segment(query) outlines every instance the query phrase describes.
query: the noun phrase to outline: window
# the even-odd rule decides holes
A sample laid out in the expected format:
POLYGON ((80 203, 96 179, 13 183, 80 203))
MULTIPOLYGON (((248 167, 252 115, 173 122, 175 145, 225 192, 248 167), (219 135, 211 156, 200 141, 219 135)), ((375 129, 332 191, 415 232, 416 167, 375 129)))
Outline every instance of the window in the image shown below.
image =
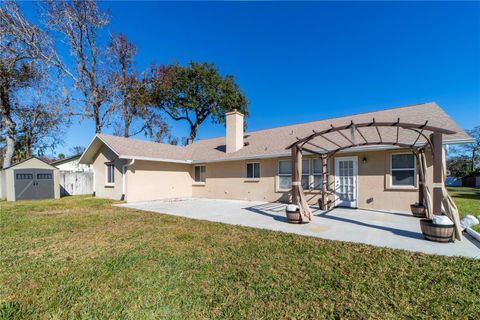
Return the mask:
POLYGON ((16 179, 19 180, 29 180, 33 179, 33 174, 16 174, 16 179))
POLYGON ((205 178, 205 174, 206 166, 195 166, 194 179, 196 183, 205 183, 206 179, 205 178))
POLYGON ((248 163, 246 164, 247 168, 246 177, 248 179, 259 179, 260 177, 260 163, 256 162, 258 163, 248 163))
POLYGON ((302 160, 302 172, 301 183, 302 187, 304 190, 308 190, 310 187, 310 168, 309 166, 310 162, 307 158, 307 160, 302 160))
POLYGON ((282 160, 278 162, 278 177, 279 175, 278 184, 278 189, 283 190, 290 190, 291 188, 291 171, 292 167, 291 164, 291 160, 282 160))
POLYGON ((416 166, 415 159, 414 155, 410 153, 406 154, 391 154, 391 185, 398 187, 415 187, 416 173, 416 166))
POLYGON ((113 163, 110 163, 106 164, 107 173, 106 176, 106 184, 109 185, 113 185, 115 182, 115 168, 113 163))
MULTIPOLYGON (((302 159, 302 170, 301 185, 304 190, 322 190, 322 159, 302 159)), ((278 163, 278 190, 291 190, 291 160, 280 160, 278 163)))
POLYGON ((38 173, 37 175, 37 179, 40 180, 47 180, 52 179, 52 174, 50 173, 38 173))
POLYGON ((313 162, 313 189, 316 190, 322 190, 322 172, 323 168, 322 159, 314 159, 313 162))

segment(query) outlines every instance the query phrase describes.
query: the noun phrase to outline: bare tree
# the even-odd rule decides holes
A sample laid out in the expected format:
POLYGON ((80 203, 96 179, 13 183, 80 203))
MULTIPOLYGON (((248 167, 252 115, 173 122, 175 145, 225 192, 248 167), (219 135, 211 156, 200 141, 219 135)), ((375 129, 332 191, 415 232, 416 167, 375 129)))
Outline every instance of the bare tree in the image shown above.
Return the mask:
POLYGON ((95 124, 95 132, 100 133, 103 127, 108 124, 114 107, 109 100, 112 91, 108 77, 108 65, 105 55, 106 49, 98 43, 98 31, 109 23, 109 15, 100 9, 96 1, 79 0, 81 1, 45 1, 47 23, 52 29, 61 33, 68 44, 76 66, 75 72, 68 72, 74 82, 75 88, 81 92, 82 96, 83 112, 73 114, 92 119, 95 124))
POLYGON ((0 109, 2 116, 2 124, 5 131, 5 151, 3 159, 3 167, 10 167, 15 148, 15 142, 16 124, 14 118, 15 106, 15 102, 19 90, 29 87, 47 73, 46 69, 51 66, 63 67, 55 51, 55 47, 51 38, 36 26, 29 22, 24 16, 15 2, 8 1, 2 3, 0 7, 0 109))

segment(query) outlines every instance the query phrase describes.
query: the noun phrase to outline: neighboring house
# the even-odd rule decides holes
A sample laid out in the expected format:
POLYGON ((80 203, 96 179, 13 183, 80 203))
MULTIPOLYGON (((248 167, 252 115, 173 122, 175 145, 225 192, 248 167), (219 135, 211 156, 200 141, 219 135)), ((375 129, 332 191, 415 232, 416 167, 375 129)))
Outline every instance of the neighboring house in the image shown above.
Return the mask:
POLYGON ((61 196, 74 195, 92 194, 94 190, 93 181, 93 166, 88 164, 80 164, 79 161, 81 154, 79 154, 52 162, 51 164, 60 170, 60 178, 61 196))
POLYGON ((57 160, 50 163, 52 165, 59 169, 61 171, 82 172, 89 172, 93 171, 93 169, 92 165, 85 164, 81 164, 80 165, 79 160, 82 154, 78 154, 73 156, 62 159, 57 160))
MULTIPOLYGON (((99 197, 140 201, 184 197, 195 197, 290 202, 291 176, 291 152, 286 148, 300 137, 305 137, 315 131, 325 130, 332 126, 338 126, 371 121, 396 121, 399 117, 403 122, 422 124, 427 120, 429 125, 448 129, 457 133, 444 136, 443 144, 465 143, 472 139, 435 103, 428 103, 353 115, 244 133, 243 115, 237 112, 231 112, 226 115, 226 136, 197 141, 187 146, 177 146, 100 134, 96 135, 80 159, 80 163, 93 164, 95 193, 99 197)), ((378 142, 378 145, 351 148, 337 153, 328 162, 328 188, 335 194, 347 190, 351 196, 349 201, 336 204, 362 208, 385 209, 406 211, 412 203, 418 201, 418 177, 415 157, 410 150, 378 142)), ((322 165, 318 155, 304 152, 302 183, 308 202, 312 204, 317 202, 321 193, 322 165)), ((416 140, 417 135, 414 131, 399 134, 396 128, 381 128, 383 141, 409 141, 417 145, 424 144, 426 140, 416 140)), ((328 145, 342 145, 345 139, 337 132, 327 136, 322 145, 308 146, 319 151, 328 145)), ((427 183, 432 184, 433 169, 431 152, 427 149, 427 183)), ((376 128, 361 128, 368 140, 378 139, 376 128)))

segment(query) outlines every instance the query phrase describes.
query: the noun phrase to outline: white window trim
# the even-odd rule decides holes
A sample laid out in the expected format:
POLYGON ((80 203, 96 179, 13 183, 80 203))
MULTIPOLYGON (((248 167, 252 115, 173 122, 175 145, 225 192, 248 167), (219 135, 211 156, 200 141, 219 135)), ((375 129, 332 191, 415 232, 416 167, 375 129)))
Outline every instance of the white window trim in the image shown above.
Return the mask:
POLYGON ((256 182, 260 181, 261 175, 261 166, 259 161, 250 161, 245 163, 245 181, 250 182, 256 182), (251 164, 253 165, 253 170, 254 176, 255 176, 255 164, 258 164, 259 170, 260 171, 258 177, 254 177, 248 177, 248 165, 251 164))
POLYGON ((415 155, 411 152, 397 152, 395 153, 390 153, 389 158, 390 156, 390 164, 389 185, 389 189, 403 189, 410 190, 417 189, 417 163, 415 155), (393 171, 410 171, 413 169, 414 171, 414 184, 413 186, 409 186, 393 185, 393 181, 392 174, 393 171), (393 162, 393 155, 401 155, 403 154, 408 154, 413 156, 414 160, 414 167, 412 168, 408 168, 394 169, 392 168, 393 162))
POLYGON ((193 185, 198 186, 204 186, 206 183, 206 165, 204 164, 200 164, 198 165, 194 165, 193 178, 193 185), (205 181, 196 181, 195 178, 195 172, 197 167, 205 167, 204 176, 205 181))
POLYGON ((115 186, 115 164, 113 163, 106 163, 105 166, 105 186, 109 186, 110 187, 115 186), (108 180, 109 168, 111 166, 113 166, 113 182, 109 182, 108 180))

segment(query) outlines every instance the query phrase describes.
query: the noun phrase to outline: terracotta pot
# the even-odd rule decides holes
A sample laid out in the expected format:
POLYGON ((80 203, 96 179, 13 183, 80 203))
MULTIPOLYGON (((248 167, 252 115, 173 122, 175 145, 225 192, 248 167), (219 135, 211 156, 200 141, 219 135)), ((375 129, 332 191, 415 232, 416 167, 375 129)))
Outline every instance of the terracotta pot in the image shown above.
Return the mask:
POLYGON ((409 207, 411 207, 411 211, 414 216, 420 218, 425 218, 426 216, 426 210, 425 206, 417 204, 413 204, 409 207))
POLYGON ((421 219, 420 222, 421 229, 425 239, 437 242, 447 243, 448 242, 452 242, 453 240, 454 229, 454 225, 443 225, 433 224, 431 219, 421 219))

